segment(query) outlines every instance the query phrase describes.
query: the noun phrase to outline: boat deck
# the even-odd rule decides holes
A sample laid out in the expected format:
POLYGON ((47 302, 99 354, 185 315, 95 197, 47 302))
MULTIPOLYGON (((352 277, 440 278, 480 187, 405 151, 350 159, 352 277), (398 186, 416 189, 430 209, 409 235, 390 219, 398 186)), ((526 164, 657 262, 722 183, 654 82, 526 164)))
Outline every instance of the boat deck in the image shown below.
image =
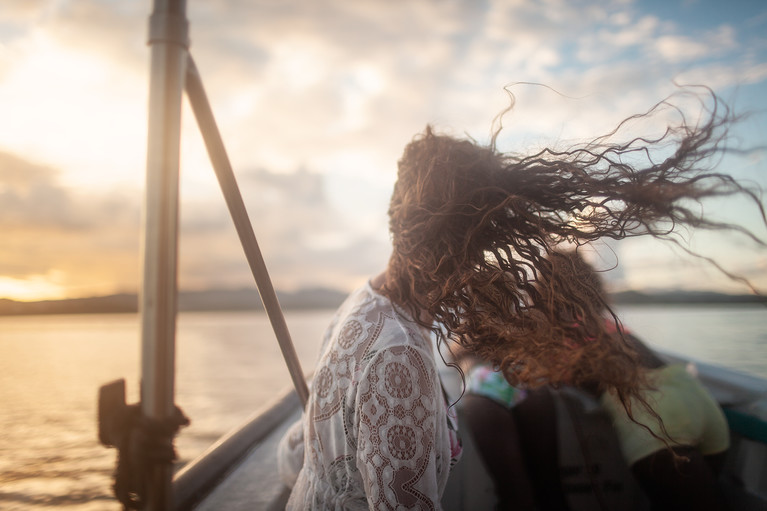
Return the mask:
MULTIPOLYGON (((284 433, 301 415, 293 393, 276 399, 277 406, 287 408, 289 403, 294 404, 274 429, 267 434, 237 463, 236 467, 220 474, 219 481, 210 493, 197 503, 178 506, 177 509, 193 509, 197 511, 250 511, 255 510, 274 511, 283 509, 289 492, 280 479, 276 469, 277 446, 284 433)), ((452 470, 447 488, 443 497, 443 510, 448 511, 493 509, 495 503, 494 488, 485 468, 479 459, 468 435, 464 435, 462 460, 452 470)), ((460 380, 456 371, 445 368, 441 376, 449 397, 455 400, 461 393, 460 380)), ((176 493, 184 494, 180 501, 194 501, 195 497, 187 487, 196 486, 192 481, 182 481, 180 490, 177 485, 176 493)), ((237 442, 234 438, 225 438, 210 448, 208 452, 214 452, 229 443, 232 450, 237 442)), ((181 479, 188 479, 189 474, 181 472, 181 479)), ((194 466, 185 468, 187 472, 196 470, 194 466)))
MULTIPOLYGON (((284 508, 288 493, 277 472, 276 465, 277 446, 285 431, 301 416, 295 392, 286 392, 244 427, 221 440, 202 456, 179 473, 174 484, 178 510, 213 511, 279 510, 284 508), (215 479, 197 473, 210 472, 210 460, 217 457, 219 469, 215 479), (199 482, 205 478, 211 480, 212 490, 199 482)), ((731 424, 733 441, 721 481, 732 509, 767 511, 767 381, 707 364, 696 364, 702 380, 724 407, 731 424)), ((452 470, 442 503, 445 511, 494 509, 495 500, 493 484, 468 435, 462 435, 464 451, 461 461, 452 470)), ((460 396, 461 382, 456 371, 445 367, 442 376, 449 398, 460 396)), ((646 502, 638 501, 636 511, 646 510, 646 502)), ((669 355, 670 362, 686 362, 669 355)), ((459 428, 463 425, 459 406, 459 428)))
POLYGON ((264 463, 264 460, 276 460, 278 443, 290 425, 300 418, 300 411, 297 407, 294 412, 247 455, 241 464, 227 475, 219 485, 200 504, 195 507, 195 511, 250 510, 276 511, 284 508, 289 492, 280 479, 274 463, 264 463))

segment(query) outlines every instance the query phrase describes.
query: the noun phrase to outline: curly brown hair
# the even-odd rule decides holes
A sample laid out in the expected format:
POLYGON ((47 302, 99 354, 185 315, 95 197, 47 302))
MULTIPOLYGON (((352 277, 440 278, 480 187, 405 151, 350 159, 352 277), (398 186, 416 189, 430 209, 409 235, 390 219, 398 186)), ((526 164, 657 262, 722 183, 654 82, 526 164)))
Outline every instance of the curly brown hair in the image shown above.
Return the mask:
POLYGON ((705 109, 702 121, 690 125, 685 118, 654 139, 638 137, 621 144, 611 140, 629 120, 653 116, 663 107, 674 107, 671 96, 643 114, 629 118, 609 134, 561 152, 549 148, 528 156, 501 153, 494 148, 497 132, 488 146, 436 133, 430 126, 405 147, 389 208, 393 248, 382 292, 396 303, 408 309, 424 326, 431 328, 440 343, 449 340, 502 369, 511 383, 540 384, 600 382, 606 388, 616 389, 621 396, 635 395, 643 384, 642 371, 630 346, 612 341, 605 327, 603 293, 592 285, 557 277, 559 271, 549 256, 564 245, 579 246, 601 238, 619 239, 643 235, 676 241, 673 235, 682 227, 713 229, 736 229, 763 243, 743 228, 710 220, 692 207, 708 197, 742 195, 753 201, 767 224, 759 193, 735 181, 731 176, 711 170, 709 162, 723 151, 728 127, 735 119, 725 104, 712 92, 713 107, 705 109), (665 155, 656 162, 658 152, 665 155))

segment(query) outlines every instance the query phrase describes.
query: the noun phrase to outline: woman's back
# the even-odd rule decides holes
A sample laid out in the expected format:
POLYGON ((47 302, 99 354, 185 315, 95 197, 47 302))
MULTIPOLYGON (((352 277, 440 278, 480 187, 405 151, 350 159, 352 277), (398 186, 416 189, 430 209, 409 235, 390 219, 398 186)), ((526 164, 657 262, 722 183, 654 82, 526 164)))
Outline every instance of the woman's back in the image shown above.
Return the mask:
POLYGON ((443 395, 428 334, 387 299, 366 285, 351 296, 342 307, 329 331, 318 363, 304 422, 304 463, 288 504, 288 509, 362 509, 401 506, 423 508, 439 508, 439 497, 444 489, 451 464, 451 434, 443 395))

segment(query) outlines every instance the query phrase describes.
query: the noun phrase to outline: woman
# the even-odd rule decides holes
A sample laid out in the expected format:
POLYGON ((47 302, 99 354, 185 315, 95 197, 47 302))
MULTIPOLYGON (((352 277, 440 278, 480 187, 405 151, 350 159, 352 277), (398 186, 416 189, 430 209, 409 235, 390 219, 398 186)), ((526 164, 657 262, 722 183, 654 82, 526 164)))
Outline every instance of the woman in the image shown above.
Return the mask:
POLYGON ((563 242, 584 243, 601 237, 620 238, 644 234, 663 238, 668 232, 667 225, 717 227, 685 207, 685 200, 748 192, 719 174, 705 172, 701 163, 720 150, 721 132, 731 119, 715 113, 699 126, 674 126, 660 140, 612 144, 604 137, 566 152, 545 151, 526 157, 501 154, 493 147, 434 133, 430 127, 404 149, 389 209, 393 250, 386 270, 350 296, 340 309, 326 335, 303 419, 285 438, 281 446, 282 473, 286 482, 294 484, 287 509, 439 508, 450 467, 460 452, 434 358, 434 342, 454 341, 522 382, 594 381, 598 370, 603 384, 623 399, 638 396, 643 374, 630 347, 610 341, 597 308, 580 310, 582 329, 549 313, 552 305, 581 303, 584 295, 579 287, 567 287, 546 298, 536 291, 536 282, 551 276, 553 269, 546 255, 563 242), (620 160, 642 150, 666 150, 672 138, 678 150, 659 164, 629 165, 620 160), (603 374, 605 359, 611 369, 603 374), (591 360, 599 352, 599 365, 591 360))

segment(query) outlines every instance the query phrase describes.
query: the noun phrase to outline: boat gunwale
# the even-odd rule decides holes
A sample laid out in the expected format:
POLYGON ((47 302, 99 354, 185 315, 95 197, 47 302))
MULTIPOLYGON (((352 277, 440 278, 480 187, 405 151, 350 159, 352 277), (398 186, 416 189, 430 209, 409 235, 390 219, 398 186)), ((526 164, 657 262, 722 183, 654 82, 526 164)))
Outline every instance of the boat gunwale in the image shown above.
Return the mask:
POLYGON ((219 482, 226 478, 227 474, 239 465, 241 461, 300 406, 299 398, 294 388, 290 386, 282 391, 272 400, 257 410, 240 426, 233 429, 218 440, 198 456, 180 469, 173 478, 174 510, 181 511, 193 509, 196 504, 212 491, 219 482))

